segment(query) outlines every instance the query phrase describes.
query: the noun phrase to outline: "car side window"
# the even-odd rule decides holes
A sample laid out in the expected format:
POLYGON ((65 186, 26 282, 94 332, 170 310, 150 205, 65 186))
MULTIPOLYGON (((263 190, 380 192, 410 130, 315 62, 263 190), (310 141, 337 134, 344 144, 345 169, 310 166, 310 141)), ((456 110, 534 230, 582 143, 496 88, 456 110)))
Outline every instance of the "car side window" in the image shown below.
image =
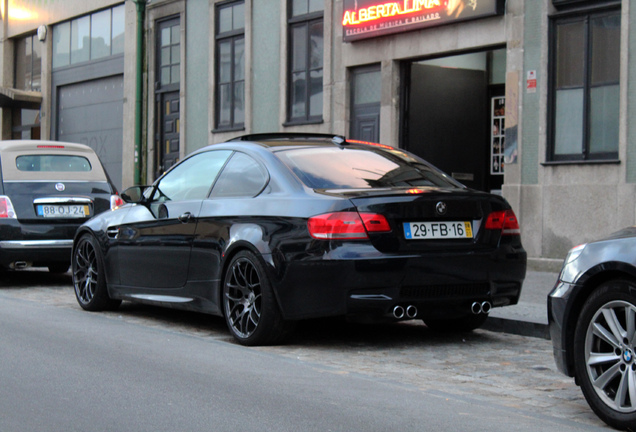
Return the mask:
POLYGON ((269 179, 268 173, 262 165, 252 158, 244 153, 236 152, 224 168, 215 184, 211 194, 211 198, 230 197, 253 197, 259 194, 266 185, 269 179))
POLYGON ((193 155, 176 166, 161 179, 157 186, 157 190, 152 200, 163 202, 168 201, 191 200, 202 199, 206 198, 219 172, 233 152, 228 150, 220 150, 218 151, 209 151, 193 155))

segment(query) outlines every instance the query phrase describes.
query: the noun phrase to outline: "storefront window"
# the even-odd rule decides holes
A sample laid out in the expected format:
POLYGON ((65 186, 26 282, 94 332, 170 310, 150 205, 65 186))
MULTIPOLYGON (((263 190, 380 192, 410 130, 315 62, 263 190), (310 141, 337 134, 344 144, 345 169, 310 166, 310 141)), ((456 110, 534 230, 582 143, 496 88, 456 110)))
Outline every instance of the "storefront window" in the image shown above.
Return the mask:
POLYGON ((609 160, 618 158, 619 98, 620 28, 620 11, 614 11, 596 14, 591 14, 564 19, 554 20, 553 27, 555 36, 552 47, 555 61, 551 96, 552 143, 549 159, 553 161, 586 160, 609 160))
POLYGON ((216 129, 234 129, 243 127, 245 119, 245 9, 244 1, 225 4, 217 8, 216 43, 216 129))
POLYGON ((12 110, 12 139, 29 139, 38 140, 41 138, 40 115, 40 110, 26 109, 21 109, 17 108, 12 110))
POLYGON ((89 60, 90 48, 89 39, 90 41, 90 21, 89 17, 83 17, 75 20, 71 23, 71 63, 74 64, 89 60))
POLYGON ((124 52, 124 41, 125 19, 125 10, 123 6, 119 6, 112 9, 112 40, 111 44, 112 50, 112 55, 120 54, 124 52))
POLYGON ((31 35, 26 37, 15 40, 15 81, 14 86, 16 89, 32 91, 41 91, 41 57, 42 43, 37 39, 36 35, 31 35))
POLYGON ((323 15, 324 3, 320 0, 292 0, 290 9, 289 32, 289 44, 290 48, 288 88, 288 122, 295 123, 317 122, 322 121, 323 101, 323 72, 324 34, 323 15))
POLYGON ((109 56, 111 52, 111 10, 106 10, 101 12, 93 14, 91 17, 91 59, 95 59, 109 56))
POLYGON ((123 53, 124 37, 124 5, 101 11, 53 26, 53 68, 57 68, 123 53))

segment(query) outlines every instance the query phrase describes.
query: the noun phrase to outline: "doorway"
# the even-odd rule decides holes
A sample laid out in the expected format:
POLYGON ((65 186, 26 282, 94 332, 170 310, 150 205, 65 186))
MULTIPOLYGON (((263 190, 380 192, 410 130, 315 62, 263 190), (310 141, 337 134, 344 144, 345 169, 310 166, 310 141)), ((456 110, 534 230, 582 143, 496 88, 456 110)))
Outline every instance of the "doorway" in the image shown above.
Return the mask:
POLYGON ((402 147, 422 157, 468 187, 479 190, 500 193, 503 180, 504 167, 498 152, 503 149, 503 135, 505 124, 505 49, 445 57, 431 60, 407 62, 404 66, 402 79, 405 84, 403 88, 402 147), (496 123, 497 131, 493 129, 496 123))
POLYGON ((351 94, 351 107, 350 138, 355 139, 372 142, 379 142, 380 138, 380 119, 381 97, 381 65, 375 65, 356 68, 352 70, 351 75, 352 79, 351 94))

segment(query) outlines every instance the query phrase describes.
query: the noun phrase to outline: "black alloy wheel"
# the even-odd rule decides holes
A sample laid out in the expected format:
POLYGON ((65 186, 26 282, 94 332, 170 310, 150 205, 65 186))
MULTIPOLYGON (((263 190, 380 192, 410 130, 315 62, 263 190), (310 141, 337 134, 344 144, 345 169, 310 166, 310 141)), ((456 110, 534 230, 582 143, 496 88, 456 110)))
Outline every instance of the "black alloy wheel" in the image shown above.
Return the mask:
POLYGON ((472 331, 480 327, 484 324, 488 317, 488 313, 481 313, 479 314, 472 314, 457 318, 447 319, 429 319, 425 318, 423 320, 427 327, 434 331, 451 333, 455 332, 459 333, 472 331))
POLYGON ((249 346, 266 345, 280 342, 289 333, 290 324, 284 321, 277 304, 270 284, 267 278, 265 268, 257 256, 250 251, 244 250, 236 254, 232 259, 225 274, 223 290, 223 309, 228 327, 232 335, 240 344, 249 346))
POLYGON ((585 303, 577 323, 574 338, 574 359, 576 376, 586 400, 594 412, 605 422, 612 427, 623 430, 636 430, 636 284, 626 280, 613 280, 600 285, 585 303))
POLYGON ((103 258, 98 243, 92 235, 86 234, 79 239, 74 249, 72 260, 72 275, 75 294, 78 302, 83 309, 90 311, 98 311, 115 309, 121 304, 121 300, 115 300, 110 298, 108 294, 105 279, 103 258))

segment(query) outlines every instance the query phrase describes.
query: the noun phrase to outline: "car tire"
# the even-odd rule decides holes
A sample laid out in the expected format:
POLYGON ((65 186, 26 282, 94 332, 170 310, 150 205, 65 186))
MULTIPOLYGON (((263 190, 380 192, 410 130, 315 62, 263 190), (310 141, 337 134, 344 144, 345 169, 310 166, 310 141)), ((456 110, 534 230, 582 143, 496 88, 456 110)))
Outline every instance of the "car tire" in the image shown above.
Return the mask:
POLYGON ((60 274, 66 274, 70 266, 69 264, 62 264, 56 263, 58 264, 51 264, 47 265, 49 273, 60 274))
POLYGON ((626 280, 614 280, 602 283, 586 301, 576 324, 574 339, 574 361, 576 378, 588 403, 594 412, 605 422, 612 427, 623 430, 636 430, 636 284, 626 280))
POLYGON ((268 345, 282 342, 291 330, 291 323, 284 321, 281 314, 263 264, 255 254, 246 249, 237 253, 232 259, 225 273, 222 296, 223 312, 229 329, 232 335, 238 343, 248 346, 268 345))
POLYGON ((121 300, 111 299, 108 294, 105 277, 103 256, 97 240, 91 234, 85 234, 79 240, 73 250, 72 265, 72 276, 74 289, 77 301, 83 309, 90 311, 114 310, 121 304, 121 300))
POLYGON ((423 320, 427 327, 435 331, 453 333, 470 332, 482 326, 488 318, 488 314, 483 313, 479 314, 472 314, 457 318, 447 319, 428 319, 426 318, 423 320))

